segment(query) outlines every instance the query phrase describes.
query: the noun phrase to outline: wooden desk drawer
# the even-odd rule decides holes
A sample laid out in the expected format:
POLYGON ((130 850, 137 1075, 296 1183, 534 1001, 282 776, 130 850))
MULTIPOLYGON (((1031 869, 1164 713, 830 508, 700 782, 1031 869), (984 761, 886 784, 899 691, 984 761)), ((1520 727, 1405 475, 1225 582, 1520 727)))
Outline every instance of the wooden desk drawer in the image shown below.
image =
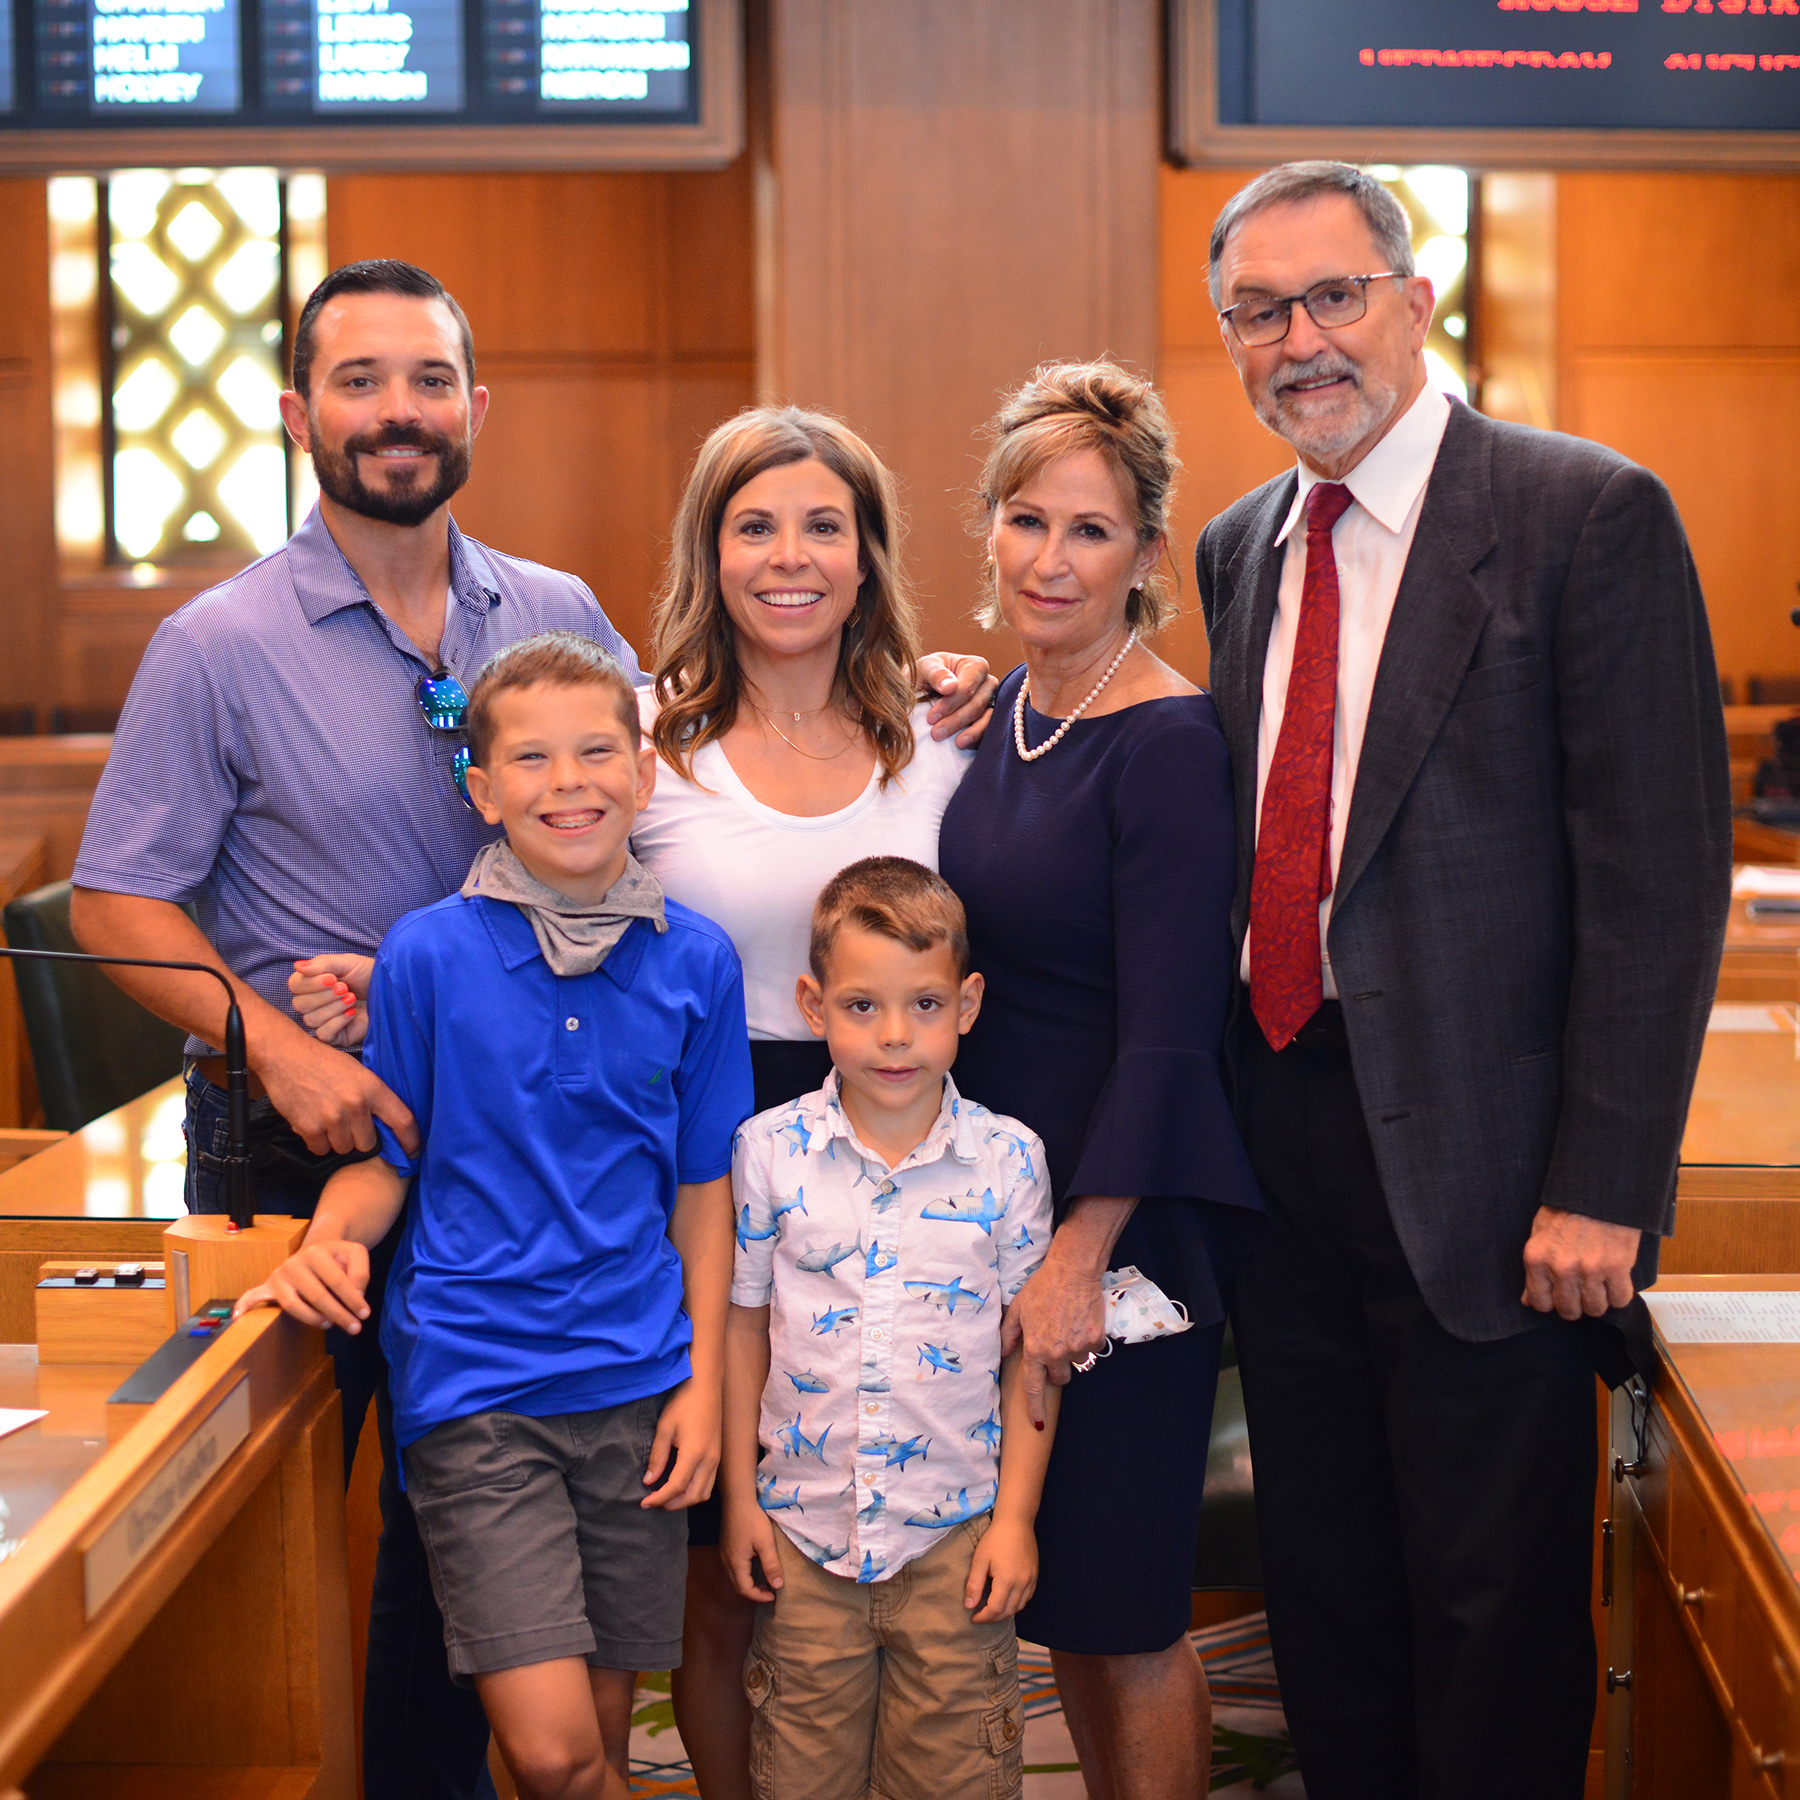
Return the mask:
POLYGON ((1699 1491, 1693 1470, 1684 1457, 1677 1456, 1668 1471, 1668 1529, 1667 1560, 1676 1600, 1700 1638, 1720 1683, 1729 1690, 1733 1686, 1732 1671, 1738 1659, 1739 1570, 1734 1548, 1722 1524, 1699 1491))
POLYGON ((1732 1665, 1726 1675, 1737 1715, 1750 1749, 1753 1766, 1761 1765, 1762 1793, 1785 1800, 1800 1800, 1800 1693, 1790 1655, 1756 1592, 1747 1589, 1740 1600, 1732 1665))

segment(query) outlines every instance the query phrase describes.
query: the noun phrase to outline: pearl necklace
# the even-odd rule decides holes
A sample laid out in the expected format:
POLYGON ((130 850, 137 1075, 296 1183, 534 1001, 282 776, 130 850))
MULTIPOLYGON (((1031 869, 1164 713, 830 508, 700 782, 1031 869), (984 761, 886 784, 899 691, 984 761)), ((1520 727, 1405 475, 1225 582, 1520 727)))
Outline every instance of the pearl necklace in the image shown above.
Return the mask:
POLYGON ((1014 706, 1013 723, 1015 747, 1021 760, 1032 763, 1053 749, 1085 711, 1098 697, 1139 639, 1135 627, 1129 634, 1120 651, 1091 691, 1061 722, 1051 736, 1035 749, 1027 749, 1024 714, 1028 699, 1029 679, 1022 680, 1014 706))

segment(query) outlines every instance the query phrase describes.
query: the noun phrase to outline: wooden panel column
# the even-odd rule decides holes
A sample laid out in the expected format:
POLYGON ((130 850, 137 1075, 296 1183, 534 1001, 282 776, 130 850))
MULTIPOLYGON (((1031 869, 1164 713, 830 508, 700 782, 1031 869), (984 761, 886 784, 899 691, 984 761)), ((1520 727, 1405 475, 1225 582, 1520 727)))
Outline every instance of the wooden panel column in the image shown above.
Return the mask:
POLYGON ((840 412, 890 462, 903 482, 912 524, 910 561, 925 601, 931 645, 974 643, 967 616, 978 595, 981 564, 962 517, 979 464, 977 433, 1001 393, 1041 360, 1111 353, 1148 371, 1155 356, 1160 37, 1157 0, 769 0, 756 25, 767 110, 759 141, 760 385, 765 396, 840 412))
POLYGON ((0 495, 0 565, 5 571, 6 656, 0 666, 0 702, 36 704, 48 697, 48 648, 57 600, 51 457, 50 268, 45 182, 40 179, 0 179, 0 241, 7 249, 0 261, 0 495))

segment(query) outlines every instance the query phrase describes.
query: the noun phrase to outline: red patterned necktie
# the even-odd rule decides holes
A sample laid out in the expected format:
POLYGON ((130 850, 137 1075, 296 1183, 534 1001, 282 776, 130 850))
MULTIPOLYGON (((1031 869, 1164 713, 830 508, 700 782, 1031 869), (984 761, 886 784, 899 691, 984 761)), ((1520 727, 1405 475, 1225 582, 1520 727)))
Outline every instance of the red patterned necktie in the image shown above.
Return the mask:
POLYGON ((1299 620, 1279 737, 1266 780, 1253 866, 1250 906, 1250 977, 1252 1010, 1272 1049, 1284 1049, 1322 1004, 1320 903, 1331 891, 1331 783, 1341 597, 1331 531, 1354 497, 1342 484, 1318 484, 1306 499, 1306 563, 1299 620))

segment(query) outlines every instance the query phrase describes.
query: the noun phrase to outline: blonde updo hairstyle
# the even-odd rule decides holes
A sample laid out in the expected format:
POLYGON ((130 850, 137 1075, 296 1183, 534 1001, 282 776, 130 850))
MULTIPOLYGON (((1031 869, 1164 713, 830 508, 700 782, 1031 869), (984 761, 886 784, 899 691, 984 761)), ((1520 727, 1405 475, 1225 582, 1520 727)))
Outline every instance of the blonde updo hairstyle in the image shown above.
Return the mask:
MULTIPOLYGON (((981 476, 975 524, 985 540, 997 510, 1053 462, 1075 452, 1097 450, 1118 475, 1134 514, 1133 525, 1141 548, 1166 535, 1180 463, 1170 420, 1153 385, 1109 360, 1043 365, 1025 385, 1006 397, 987 430, 991 445, 981 476)), ((1177 609, 1172 581, 1160 566, 1129 594, 1125 622, 1147 637, 1173 620, 1177 609)), ((990 564, 990 591, 975 616, 986 627, 1001 623, 990 564)))
POLYGON ((914 750, 911 717, 917 694, 918 614, 900 562, 901 518, 894 479, 873 450, 840 421, 826 414, 789 407, 745 409, 713 430, 696 458, 676 514, 664 581, 655 602, 652 621, 653 681, 659 709, 652 734, 658 753, 688 780, 694 753, 732 728, 744 699, 733 626, 720 587, 719 540, 728 502, 750 481, 772 468, 817 459, 850 489, 863 574, 856 601, 842 629, 834 695, 874 745, 884 782, 904 770, 914 750))

